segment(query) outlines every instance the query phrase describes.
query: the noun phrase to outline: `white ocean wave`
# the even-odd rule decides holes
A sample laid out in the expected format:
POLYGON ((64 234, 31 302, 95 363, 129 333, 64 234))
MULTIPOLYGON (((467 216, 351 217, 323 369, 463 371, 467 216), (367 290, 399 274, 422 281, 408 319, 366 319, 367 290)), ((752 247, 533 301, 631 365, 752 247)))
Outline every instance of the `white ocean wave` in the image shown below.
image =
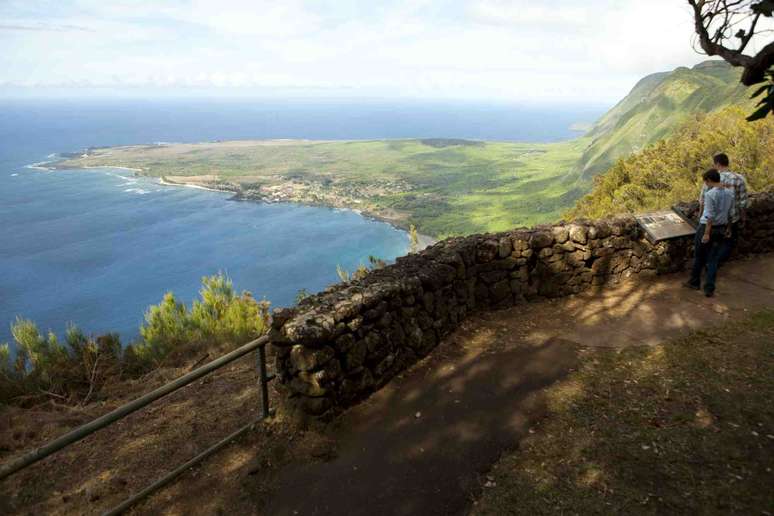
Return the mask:
POLYGON ((15 177, 19 175, 18 173, 15 173, 11 174, 11 177, 15 177))
POLYGON ((132 181, 132 179, 127 177, 128 176, 124 175, 118 173, 106 171, 105 174, 106 175, 114 177, 128 181, 132 181))
POLYGON ((53 170, 49 167, 43 166, 49 163, 51 163, 51 161, 43 161, 41 162, 33 163, 25 166, 24 168, 38 170, 51 171, 49 170, 53 170))
POLYGON ((151 191, 140 188, 129 188, 122 190, 125 192, 131 193, 135 193, 139 195, 144 195, 150 193, 150 192, 151 191))

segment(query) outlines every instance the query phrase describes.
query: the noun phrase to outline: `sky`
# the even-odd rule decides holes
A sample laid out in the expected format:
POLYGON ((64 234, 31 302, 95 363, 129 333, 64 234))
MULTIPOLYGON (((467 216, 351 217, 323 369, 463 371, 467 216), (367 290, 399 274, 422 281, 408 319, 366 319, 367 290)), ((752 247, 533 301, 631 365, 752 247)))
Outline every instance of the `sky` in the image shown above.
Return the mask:
POLYGON ((472 0, 468 1, 426 0, 365 1, 241 0, 0 0, 0 95, 169 95, 355 97, 459 99, 522 102, 612 103, 624 96, 640 78, 650 73, 696 64, 707 58, 694 50, 692 20, 687 2, 680 0, 472 0))

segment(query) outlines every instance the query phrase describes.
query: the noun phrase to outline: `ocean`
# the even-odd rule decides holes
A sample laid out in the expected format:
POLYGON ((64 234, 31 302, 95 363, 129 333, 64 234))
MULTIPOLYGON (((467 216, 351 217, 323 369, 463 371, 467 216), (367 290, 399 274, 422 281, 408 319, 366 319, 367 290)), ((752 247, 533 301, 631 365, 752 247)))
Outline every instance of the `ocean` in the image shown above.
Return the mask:
POLYGON ((280 307, 292 304, 299 289, 315 292, 337 281, 336 265, 352 270, 372 255, 392 260, 408 251, 407 233, 380 222, 367 219, 351 211, 294 205, 231 201, 228 194, 183 187, 162 186, 154 179, 134 177, 130 171, 115 169, 48 171, 27 166, 52 159, 58 152, 75 152, 88 147, 149 143, 271 138, 362 139, 438 137, 520 141, 556 141, 573 137, 572 123, 593 121, 605 110, 601 107, 529 107, 509 105, 407 101, 275 100, 126 100, 0 99, 0 342, 11 342, 10 323, 18 316, 36 321, 41 329, 61 334, 70 322, 95 335, 117 331, 126 343, 137 337, 145 309, 171 291, 188 304, 197 296, 201 277, 223 271, 233 279, 235 286, 280 307))

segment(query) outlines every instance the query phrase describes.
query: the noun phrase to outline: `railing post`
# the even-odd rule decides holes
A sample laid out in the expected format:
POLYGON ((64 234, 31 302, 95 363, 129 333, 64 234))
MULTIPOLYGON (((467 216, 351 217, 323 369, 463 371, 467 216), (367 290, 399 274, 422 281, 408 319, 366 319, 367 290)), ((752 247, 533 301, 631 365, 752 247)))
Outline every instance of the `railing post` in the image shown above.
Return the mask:
POLYGON ((262 417, 266 420, 270 415, 268 385, 269 380, 266 368, 266 358, 265 345, 260 345, 257 350, 258 367, 261 391, 261 405, 262 417))
POLYGON ((96 431, 109 425, 176 390, 185 386, 221 367, 237 359, 250 353, 255 349, 259 350, 259 356, 264 356, 261 361, 262 387, 265 404, 265 415, 268 411, 268 392, 265 385, 274 377, 267 377, 265 363, 264 346, 268 340, 267 336, 262 336, 198 368, 130 402, 71 431, 7 463, 0 465, 0 480, 46 457, 63 448, 80 440, 96 431))
POLYGON ((267 373, 265 346, 269 339, 264 335, 191 372, 144 395, 120 407, 53 440, 39 448, 25 454, 10 463, 0 465, 0 480, 105 427, 176 390, 189 384, 219 368, 255 350, 257 351, 257 363, 261 386, 262 418, 246 425, 185 463, 107 512, 108 515, 120 514, 146 496, 162 487, 187 470, 251 429, 257 423, 270 416, 268 384, 276 377, 267 373))

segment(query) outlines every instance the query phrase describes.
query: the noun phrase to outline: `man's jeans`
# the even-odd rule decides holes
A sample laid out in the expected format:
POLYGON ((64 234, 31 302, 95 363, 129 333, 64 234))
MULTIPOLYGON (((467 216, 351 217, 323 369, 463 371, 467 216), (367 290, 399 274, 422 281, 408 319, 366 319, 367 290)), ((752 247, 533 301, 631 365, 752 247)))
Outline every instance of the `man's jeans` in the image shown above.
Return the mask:
POLYGON ((695 256, 691 276, 689 283, 697 288, 701 286, 701 276, 706 266, 706 275, 704 283, 704 291, 708 293, 714 292, 717 271, 720 259, 725 251, 726 245, 724 233, 725 233, 725 226, 718 226, 712 228, 709 242, 703 244, 702 239, 706 228, 705 224, 700 224, 696 231, 695 240, 695 256))
POLYGON ((739 235, 741 228, 741 222, 738 221, 730 225, 730 237, 726 239, 720 253, 719 264, 721 265, 727 261, 735 248, 736 248, 739 235))

